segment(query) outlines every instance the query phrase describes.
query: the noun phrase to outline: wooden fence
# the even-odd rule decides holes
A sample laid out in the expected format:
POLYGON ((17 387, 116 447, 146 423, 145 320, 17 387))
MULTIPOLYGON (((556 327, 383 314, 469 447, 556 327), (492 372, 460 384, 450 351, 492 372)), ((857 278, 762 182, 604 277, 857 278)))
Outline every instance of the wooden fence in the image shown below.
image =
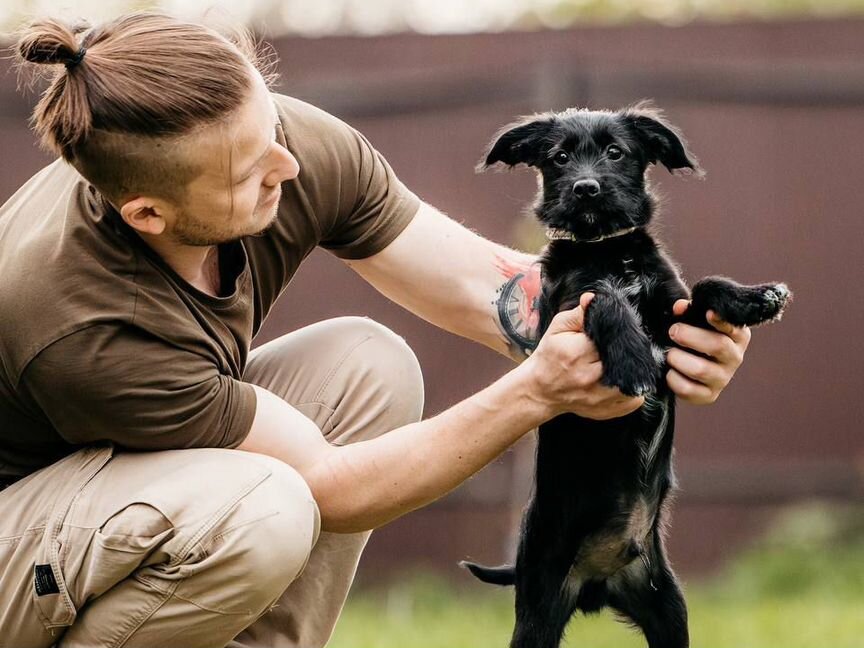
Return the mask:
MULTIPOLYGON (((864 236, 861 167, 864 142, 864 21, 828 21, 669 28, 648 26, 468 36, 296 39, 275 42, 281 58, 282 91, 315 103, 354 124, 384 153, 403 180, 423 198, 489 238, 522 245, 530 228, 521 212, 534 193, 534 178, 526 171, 475 176, 472 168, 492 134, 516 115, 571 106, 615 107, 652 97, 683 130, 708 173, 704 181, 675 179, 658 170, 652 174, 666 199, 662 218, 664 238, 690 280, 720 272, 747 281, 782 279, 791 285, 796 298, 782 324, 756 331, 745 366, 714 407, 683 407, 678 426, 677 461, 681 483, 671 543, 672 555, 684 571, 711 568, 754 536, 781 506, 806 499, 861 500, 864 459, 861 423, 864 418, 864 347, 858 330, 864 317, 864 271, 859 252, 864 236)), ((514 523, 528 493, 532 446, 527 440, 443 501, 391 524, 373 537, 361 573, 370 578, 410 564, 446 568, 468 555, 492 562, 506 557, 511 548, 514 523)), ((317 252, 306 262, 266 325, 259 342, 313 321, 347 313, 371 315, 403 335, 419 355, 427 383, 427 416, 437 412, 485 385, 509 369, 510 361, 425 324, 385 300, 331 256, 317 252)), ((13 74, 0 75, 0 194, 4 199, 44 162, 25 126, 34 98, 18 95, 13 74)))

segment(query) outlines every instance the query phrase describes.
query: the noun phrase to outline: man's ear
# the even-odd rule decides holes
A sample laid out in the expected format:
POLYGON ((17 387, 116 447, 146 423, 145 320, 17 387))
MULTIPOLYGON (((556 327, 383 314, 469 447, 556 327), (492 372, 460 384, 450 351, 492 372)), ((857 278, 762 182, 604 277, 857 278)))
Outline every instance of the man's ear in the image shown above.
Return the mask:
POLYGON ((477 166, 477 170, 481 171, 497 163, 501 163, 511 167, 521 163, 530 166, 534 166, 538 164, 544 152, 549 146, 548 136, 555 126, 555 116, 550 114, 526 117, 503 128, 494 139, 485 157, 477 166))
POLYGON ((142 234, 159 235, 165 231, 167 223, 161 202, 144 196, 125 199, 119 210, 122 219, 131 227, 142 234))
POLYGON ((655 164, 660 161, 670 172, 679 169, 688 169, 700 176, 704 174, 695 157, 690 153, 682 136, 677 129, 664 119, 661 111, 644 102, 623 111, 620 117, 632 130, 646 154, 650 163, 655 164))

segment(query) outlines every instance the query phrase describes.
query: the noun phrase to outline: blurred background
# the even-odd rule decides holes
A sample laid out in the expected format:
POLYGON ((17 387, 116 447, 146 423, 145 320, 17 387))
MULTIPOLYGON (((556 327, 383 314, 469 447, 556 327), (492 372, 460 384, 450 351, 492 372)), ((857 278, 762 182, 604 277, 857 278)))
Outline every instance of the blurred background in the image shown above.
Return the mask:
MULTIPOLYGON (((782 323, 755 331, 746 363, 715 406, 681 408, 676 442, 679 485, 669 541, 671 556, 687 587, 694 644, 702 646, 864 646, 864 376, 864 345, 859 329, 864 316, 862 151, 864 147, 864 0, 314 0, 260 0, 241 3, 185 1, 1 1, 0 26, 6 34, 31 17, 45 15, 99 21, 133 9, 160 9, 209 22, 242 21, 271 43, 280 57, 280 91, 314 103, 356 126, 384 153, 402 179, 422 198, 489 238, 527 250, 539 250, 543 239, 525 209, 534 195, 535 179, 527 170, 476 175, 472 168, 495 131, 517 115, 572 106, 613 108, 651 97, 684 132, 707 173, 705 180, 680 179, 654 169, 653 180, 665 198, 659 229, 690 283, 707 274, 725 274, 746 282, 781 279, 792 287, 796 298, 782 323)), ((528 438, 451 495, 378 531, 371 541, 332 646, 504 646, 512 626, 512 593, 475 585, 455 564, 465 557, 496 564, 512 557, 518 521, 530 490, 534 441, 528 438)), ((368 314, 404 336, 420 358, 427 384, 427 417, 487 385, 512 367, 509 360, 431 327, 388 302, 326 252, 309 257, 269 319, 257 343, 311 322, 343 314, 368 314)), ((4 200, 46 161, 26 124, 37 94, 18 91, 9 59, 0 62, 0 199, 4 200)), ((606 615, 571 625, 570 644, 640 646, 643 640, 606 615)))

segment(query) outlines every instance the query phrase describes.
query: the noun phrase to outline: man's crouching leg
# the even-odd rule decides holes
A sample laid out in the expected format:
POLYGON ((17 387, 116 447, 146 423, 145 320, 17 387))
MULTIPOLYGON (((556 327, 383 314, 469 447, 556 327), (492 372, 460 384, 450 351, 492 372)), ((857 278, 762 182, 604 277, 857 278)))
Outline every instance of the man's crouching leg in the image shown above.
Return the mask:
MULTIPOLYGON (((276 393, 316 423, 329 442, 338 445, 369 439, 421 419, 424 396, 422 376, 416 357, 403 339, 382 325, 363 317, 342 317, 314 324, 279 338, 255 350, 250 359, 244 379, 276 393)), ((274 608, 241 634, 229 645, 233 648, 319 648, 328 642, 343 605, 370 533, 340 534, 321 532, 304 572, 286 591, 274 608)))
POLYGON ((114 648, 213 648, 224 645, 267 610, 303 570, 319 532, 319 513, 307 485, 295 470, 277 461, 234 450, 200 449, 114 454, 107 449, 87 449, 74 454, 10 487, 1 500, 5 533, 18 533, 21 541, 5 547, 4 569, 0 569, 4 608, 0 614, 0 645, 18 648, 114 648))

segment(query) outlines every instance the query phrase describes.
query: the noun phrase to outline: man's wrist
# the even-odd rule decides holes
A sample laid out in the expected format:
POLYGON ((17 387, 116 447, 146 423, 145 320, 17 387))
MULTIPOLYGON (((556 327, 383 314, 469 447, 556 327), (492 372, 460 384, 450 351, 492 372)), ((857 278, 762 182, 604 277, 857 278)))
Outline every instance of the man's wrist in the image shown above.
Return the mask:
POLYGON ((502 335, 507 346, 507 354, 517 362, 521 362, 535 349, 538 339, 539 318, 538 303, 541 287, 541 268, 538 258, 533 256, 511 250, 502 249, 495 257, 495 266, 503 282, 497 289, 493 303, 495 310, 495 322, 502 335))
POLYGON ((513 382, 513 397, 519 404, 520 410, 525 412, 531 419, 537 421, 531 426, 534 427, 552 418, 558 414, 553 404, 538 389, 539 385, 534 375, 534 364, 529 358, 510 371, 507 375, 513 382))

